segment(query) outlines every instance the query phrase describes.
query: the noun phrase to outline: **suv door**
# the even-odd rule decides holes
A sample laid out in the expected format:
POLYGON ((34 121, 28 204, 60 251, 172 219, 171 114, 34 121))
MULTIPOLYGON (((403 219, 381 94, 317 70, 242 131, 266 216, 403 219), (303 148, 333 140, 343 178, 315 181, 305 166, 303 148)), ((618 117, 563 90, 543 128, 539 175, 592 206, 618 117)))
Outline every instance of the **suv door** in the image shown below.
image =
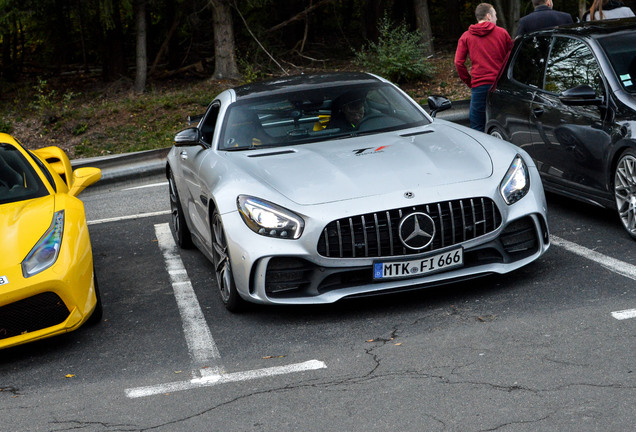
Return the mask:
POLYGON ((533 35, 517 40, 511 56, 510 64, 504 70, 495 86, 489 95, 487 105, 487 132, 492 134, 495 130, 501 128, 505 139, 529 151, 530 135, 529 121, 530 117, 530 107, 536 91, 541 88, 551 39, 549 35, 533 35))
POLYGON ((606 85, 598 62, 589 46, 579 39, 565 36, 555 36, 547 63, 543 91, 536 92, 531 108, 532 154, 546 183, 552 182, 566 188, 575 189, 594 196, 605 189, 604 157, 611 143, 609 128, 605 121, 608 101, 606 85), (589 86, 593 89, 597 100, 596 104, 575 105, 563 103, 563 93, 578 86, 589 86))

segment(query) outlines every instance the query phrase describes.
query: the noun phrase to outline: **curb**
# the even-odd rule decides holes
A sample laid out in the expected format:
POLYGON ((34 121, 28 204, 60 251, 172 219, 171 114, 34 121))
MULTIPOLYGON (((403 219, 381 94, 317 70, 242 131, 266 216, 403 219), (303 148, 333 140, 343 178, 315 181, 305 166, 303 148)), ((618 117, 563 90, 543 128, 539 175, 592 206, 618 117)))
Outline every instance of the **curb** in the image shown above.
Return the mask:
POLYGON ((95 186, 105 186, 120 182, 135 180, 158 175, 165 174, 167 155, 171 147, 167 148, 129 153, 116 155, 72 160, 71 163, 73 169, 81 167, 94 167, 102 169, 102 177, 95 186))

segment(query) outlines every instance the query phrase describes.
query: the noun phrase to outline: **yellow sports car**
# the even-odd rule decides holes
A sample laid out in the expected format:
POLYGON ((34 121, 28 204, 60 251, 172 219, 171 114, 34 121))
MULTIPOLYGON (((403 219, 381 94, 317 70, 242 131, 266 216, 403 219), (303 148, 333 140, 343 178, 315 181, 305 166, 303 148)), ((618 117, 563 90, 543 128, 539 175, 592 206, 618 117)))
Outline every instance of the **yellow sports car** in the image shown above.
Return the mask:
POLYGON ((73 171, 67 155, 58 146, 29 151, 8 134, 0 134, 0 349, 60 334, 77 329, 86 322, 100 322, 102 313, 102 306, 94 273, 92 252, 83 203, 76 197, 82 190, 100 179, 101 171, 97 168, 79 168, 73 171))

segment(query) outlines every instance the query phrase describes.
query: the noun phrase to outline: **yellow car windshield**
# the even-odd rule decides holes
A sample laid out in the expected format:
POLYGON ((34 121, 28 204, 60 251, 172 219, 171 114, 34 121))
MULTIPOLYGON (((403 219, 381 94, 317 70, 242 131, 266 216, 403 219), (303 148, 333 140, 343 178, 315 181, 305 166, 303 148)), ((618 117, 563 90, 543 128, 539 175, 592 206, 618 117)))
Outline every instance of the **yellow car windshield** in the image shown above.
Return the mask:
POLYGON ((48 191, 40 179, 40 178, 31 164, 18 149, 11 145, 0 143, 0 204, 2 204, 36 198, 47 195, 48 191))

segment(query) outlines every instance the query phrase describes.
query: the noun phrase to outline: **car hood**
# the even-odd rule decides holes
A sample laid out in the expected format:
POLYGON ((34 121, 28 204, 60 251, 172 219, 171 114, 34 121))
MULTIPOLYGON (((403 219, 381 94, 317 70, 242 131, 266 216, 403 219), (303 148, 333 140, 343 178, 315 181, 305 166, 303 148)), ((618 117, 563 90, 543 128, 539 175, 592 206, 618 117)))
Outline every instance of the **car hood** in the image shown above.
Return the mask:
POLYGON ((235 161, 259 182, 264 183, 298 204, 309 205, 380 195, 391 192, 413 190, 423 187, 430 188, 472 181, 489 177, 493 171, 491 158, 481 144, 471 136, 457 129, 441 124, 436 124, 415 130, 386 133, 328 141, 289 148, 262 149, 257 152, 230 153, 229 157, 243 159, 235 161))
POLYGON ((5 204, 0 207, 0 236, 2 240, 3 258, 0 264, 0 274, 3 267, 8 267, 19 264, 25 257, 45 232, 51 224, 55 206, 55 199, 52 194, 45 197, 5 204))

